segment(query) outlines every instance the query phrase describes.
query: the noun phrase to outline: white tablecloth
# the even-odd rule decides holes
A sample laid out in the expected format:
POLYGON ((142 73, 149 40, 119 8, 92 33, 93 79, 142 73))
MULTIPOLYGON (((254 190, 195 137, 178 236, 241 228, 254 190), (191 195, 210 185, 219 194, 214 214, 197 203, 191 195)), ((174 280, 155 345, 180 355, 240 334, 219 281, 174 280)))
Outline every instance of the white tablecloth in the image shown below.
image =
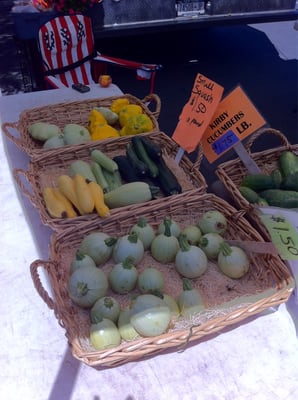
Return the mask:
MULTIPOLYGON (((71 356, 63 331, 53 314, 39 296, 33 286, 29 270, 30 263, 36 259, 47 257, 47 249, 49 230, 42 226, 36 213, 24 198, 19 198, 10 172, 12 166, 24 167, 28 161, 22 152, 2 137, 0 152, 1 161, 0 170, 0 203, 3 208, 1 220, 1 260, 0 271, 1 299, 0 303, 1 321, 1 398, 8 400, 166 400, 293 400, 297 398, 298 388, 298 344, 294 322, 285 305, 281 305, 278 309, 228 330, 179 352, 175 350, 141 361, 129 363, 119 367, 99 371, 80 363, 71 356)), ((21 110, 49 103, 73 100, 82 96, 70 90, 15 95, 0 98, 1 122, 15 122, 21 110)), ((100 93, 91 92, 89 96, 105 96, 122 94, 115 86, 100 93)))

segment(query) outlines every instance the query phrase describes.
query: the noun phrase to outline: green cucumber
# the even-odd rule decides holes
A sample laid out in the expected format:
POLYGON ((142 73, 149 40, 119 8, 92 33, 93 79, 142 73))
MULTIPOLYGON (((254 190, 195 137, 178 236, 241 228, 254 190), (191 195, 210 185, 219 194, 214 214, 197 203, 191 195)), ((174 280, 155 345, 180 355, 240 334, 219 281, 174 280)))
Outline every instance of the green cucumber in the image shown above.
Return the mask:
POLYGON ((296 191, 285 190, 277 189, 269 189, 259 193, 260 197, 261 197, 267 201, 270 206, 280 207, 285 208, 297 208, 298 206, 298 192, 296 191))
POLYGON ((282 180, 281 185, 281 189, 288 190, 293 190, 298 192, 298 172, 295 172, 287 176, 282 180))
POLYGON ((133 182, 125 184, 116 189, 104 194, 104 200, 106 205, 110 208, 115 208, 122 207, 134 204, 146 202, 152 200, 158 192, 159 188, 154 187, 150 186, 147 183, 139 181, 141 182, 133 182))
POLYGON ((90 165, 88 162, 81 160, 76 160, 71 163, 71 164, 68 170, 69 176, 73 177, 78 174, 79 175, 83 176, 86 180, 97 182, 90 165))
POLYGON ((241 194, 248 202, 253 204, 258 202, 260 198, 260 197, 257 192, 256 192, 252 189, 248 187, 242 186, 241 185, 238 189, 241 194))
POLYGON ((253 190, 257 192, 261 190, 273 189, 275 188, 275 184, 273 179, 272 176, 263 174, 248 174, 243 178, 240 186, 243 186, 248 187, 253 190))
POLYGON ((118 167, 116 163, 108 156, 100 150, 96 149, 93 149, 91 152, 91 159, 101 165, 101 167, 113 173, 114 172, 118 170, 118 167))
POLYGON ((273 184, 275 189, 279 189, 282 182, 282 175, 281 171, 277 168, 273 170, 270 175, 273 181, 273 184))
POLYGON ((286 151, 282 152, 278 160, 279 166, 284 177, 286 177, 296 172, 298 172, 298 156, 293 153, 294 152, 289 151, 286 151))
POLYGON ((268 202, 264 199, 260 197, 259 196, 259 200, 257 202, 258 205, 261 206, 269 206, 268 202))
POLYGON ((142 141, 139 136, 133 136, 131 140, 134 149, 139 159, 145 163, 147 165, 148 169, 148 175, 153 178, 156 178, 159 174, 159 169, 155 162, 150 158, 144 145, 142 141))

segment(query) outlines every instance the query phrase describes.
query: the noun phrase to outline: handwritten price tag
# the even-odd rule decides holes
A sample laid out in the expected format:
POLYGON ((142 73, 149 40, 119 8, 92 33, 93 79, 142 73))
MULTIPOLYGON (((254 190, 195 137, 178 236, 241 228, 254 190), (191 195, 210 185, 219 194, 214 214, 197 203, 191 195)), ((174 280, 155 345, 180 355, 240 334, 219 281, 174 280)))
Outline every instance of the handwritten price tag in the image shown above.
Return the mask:
POLYGON ((240 86, 238 86, 223 99, 219 104, 216 110, 208 124, 203 134, 201 142, 204 155, 210 163, 214 162, 233 146, 228 146, 225 150, 218 153, 214 148, 214 144, 227 133, 231 131, 242 141, 258 129, 266 124, 266 122, 240 86))
POLYGON ((287 260, 298 260, 298 234, 292 224, 283 216, 274 214, 274 215, 266 214, 268 215, 261 215, 262 220, 269 232, 271 236, 273 242, 277 248, 280 255, 282 259, 287 260))
POLYGON ((179 144, 181 148, 190 153, 196 149, 207 127, 221 100, 224 88, 220 85, 201 74, 198 72, 193 86, 190 97, 188 101, 183 108, 182 112, 179 117, 179 121, 173 134, 172 138, 179 144))
POLYGON ((232 147, 238 142, 239 142, 239 139, 235 133, 231 130, 219 138, 216 142, 212 144, 212 150, 218 155, 219 155, 223 153, 227 150, 232 147))

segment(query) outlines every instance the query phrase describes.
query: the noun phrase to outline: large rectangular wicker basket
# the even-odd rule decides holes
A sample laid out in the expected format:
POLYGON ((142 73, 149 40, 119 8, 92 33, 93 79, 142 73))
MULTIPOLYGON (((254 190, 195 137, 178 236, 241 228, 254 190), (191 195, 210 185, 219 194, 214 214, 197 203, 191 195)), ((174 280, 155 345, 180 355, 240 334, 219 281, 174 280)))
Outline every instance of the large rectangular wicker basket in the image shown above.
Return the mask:
MULTIPOLYGON (((228 223, 225 239, 230 240, 234 239, 250 243, 263 242, 262 238, 239 212, 223 200, 211 194, 200 194, 189 191, 178 199, 170 198, 165 202, 158 204, 153 202, 142 210, 136 210, 135 215, 122 215, 116 220, 105 220, 103 224, 96 220, 82 224, 73 229, 69 229, 54 235, 50 242, 50 260, 36 260, 31 265, 31 274, 36 289, 42 298, 54 313, 60 324, 64 329, 74 357, 86 364, 97 368, 117 366, 131 361, 135 361, 170 349, 174 351, 187 348, 188 343, 196 342, 229 326, 288 300, 294 286, 294 281, 288 269, 278 256, 249 251, 250 269, 246 276, 240 279, 231 279, 221 273, 215 263, 209 262, 207 271, 200 277, 192 280, 193 287, 200 289, 207 310, 189 320, 181 319, 173 321, 169 331, 159 336, 142 338, 128 342, 124 341, 117 347, 98 351, 93 348, 89 340, 90 319, 88 310, 84 310, 73 303, 68 296, 67 285, 70 273, 70 263, 82 239, 89 233, 96 231, 103 231, 109 235, 119 237, 127 233, 140 216, 144 217, 155 229, 165 216, 170 216, 183 227, 197 222, 200 215, 209 210, 216 209, 226 216, 228 223), (51 289, 50 296, 40 280, 40 272, 47 272, 51 289)), ((154 260, 148 251, 137 268, 139 272, 150 265, 160 270, 164 277, 165 284, 164 293, 171 294, 176 300, 182 290, 182 280, 172 264, 161 264, 154 260)), ((132 295, 138 293, 137 289, 126 295, 117 295, 109 290, 107 294, 115 297, 123 308, 129 304, 132 295)), ((113 264, 111 260, 101 267, 107 275, 113 264)))
MULTIPOLYGON (((73 147, 54 149, 34 160, 29 163, 28 170, 18 169, 13 170, 14 177, 23 194, 25 194, 38 211, 42 222, 56 230, 62 229, 88 221, 95 219, 100 223, 103 222, 103 218, 101 218, 95 213, 73 218, 52 218, 47 211, 42 194, 43 188, 47 186, 55 186, 58 176, 67 173, 69 166, 73 161, 78 160, 91 161, 90 151, 95 148, 99 149, 112 158, 116 155, 125 154, 127 143, 132 139, 129 137, 121 137, 120 139, 100 142, 93 142, 89 144, 73 147)), ((199 170, 202 157, 202 152, 198 151, 196 160, 193 164, 185 154, 178 165, 174 159, 180 147, 172 139, 162 132, 156 131, 144 135, 149 137, 153 142, 159 145, 162 149, 164 160, 174 173, 178 180, 182 188, 182 193, 191 190, 195 190, 202 194, 206 192, 207 185, 203 176, 199 170)), ((148 207, 148 202, 146 202, 109 210, 111 215, 107 218, 117 218, 119 214, 128 213, 133 213, 137 210, 148 207)), ((149 202, 149 207, 151 202, 158 204, 166 200, 161 191, 157 198, 149 202)), ((180 201, 181 195, 174 195, 177 202, 180 201)))
MULTIPOLYGON (((266 128, 254 133, 246 144, 246 148, 251 157, 260 169, 262 173, 269 175, 272 171, 278 167, 278 160, 282 152, 286 150, 292 151, 298 154, 298 144, 293 145, 289 144, 287 138, 279 131, 270 128, 266 128), (266 139, 266 135, 276 135, 281 141, 281 146, 258 152, 251 152, 251 149, 254 143, 260 138, 264 140, 266 139)), ((246 212, 247 216, 250 221, 263 236, 267 240, 271 240, 270 235, 261 219, 258 206, 250 204, 241 194, 238 189, 243 179, 249 172, 239 157, 221 164, 217 168, 216 173, 234 202, 236 207, 246 212)))
MULTIPOLYGON (((81 125, 87 128, 88 122, 88 117, 91 110, 95 107, 109 107, 114 99, 124 98, 129 100, 130 104, 136 104, 140 106, 145 114, 151 119, 153 126, 153 131, 160 129, 157 120, 160 112, 161 102, 159 96, 155 94, 150 94, 141 100, 129 94, 125 94, 121 96, 115 96, 106 98, 92 99, 64 103, 52 104, 23 111, 20 116, 18 122, 4 122, 2 125, 2 130, 7 137, 19 148, 28 154, 33 159, 40 156, 44 156, 49 151, 42 148, 43 143, 32 138, 28 132, 28 128, 32 123, 39 122, 45 122, 54 124, 58 126, 62 129, 66 124, 72 123, 81 125), (150 108, 156 107, 152 112, 146 104, 151 103, 150 108)), ((65 146, 65 148, 73 147, 75 148, 81 145, 73 145, 69 146, 65 146)))

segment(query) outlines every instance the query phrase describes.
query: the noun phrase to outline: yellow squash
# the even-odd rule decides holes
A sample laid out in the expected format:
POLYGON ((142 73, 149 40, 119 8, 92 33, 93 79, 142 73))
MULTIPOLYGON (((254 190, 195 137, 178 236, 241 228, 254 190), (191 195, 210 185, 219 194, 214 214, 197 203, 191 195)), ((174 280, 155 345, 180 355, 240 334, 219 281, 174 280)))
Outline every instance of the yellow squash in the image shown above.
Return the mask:
POLYGON ((71 204, 69 200, 56 188, 48 187, 43 188, 43 197, 47 210, 52 218, 72 218, 78 216, 71 204))
POLYGON ((149 132, 153 130, 153 125, 152 121, 147 114, 137 114, 129 117, 127 122, 125 126, 120 130, 120 135, 123 136, 129 135, 133 135, 141 133, 149 132))
POLYGON ((89 189, 94 201, 95 208, 97 212, 100 217, 106 217, 110 215, 110 211, 104 201, 104 195, 102 187, 98 184, 94 182, 90 182, 88 185, 89 189))
POLYGON ((93 197, 91 193, 90 194, 89 186, 85 178, 77 173, 74 178, 74 184, 76 196, 78 200, 79 206, 83 213, 84 214, 88 214, 93 212, 95 206, 93 197))

